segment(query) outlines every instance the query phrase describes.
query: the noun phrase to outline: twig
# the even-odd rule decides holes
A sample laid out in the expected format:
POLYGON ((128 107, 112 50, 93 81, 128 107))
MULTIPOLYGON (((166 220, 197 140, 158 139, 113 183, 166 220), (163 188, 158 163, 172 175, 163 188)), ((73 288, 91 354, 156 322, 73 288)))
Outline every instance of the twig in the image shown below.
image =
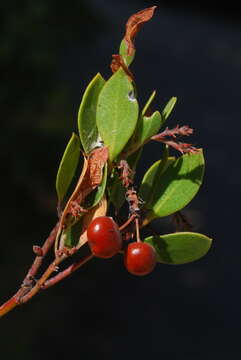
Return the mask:
POLYGON ((137 216, 135 220, 136 230, 136 236, 137 242, 141 242, 140 236, 139 223, 139 219, 137 216))
POLYGON ((42 263, 44 257, 48 252, 52 246, 55 240, 58 231, 59 223, 60 222, 58 222, 53 229, 50 234, 48 238, 46 239, 44 244, 41 249, 41 256, 36 256, 36 257, 27 274, 24 279, 20 288, 15 295, 3 304, 0 307, 0 317, 4 315, 10 311, 16 306, 21 304, 20 299, 24 298, 31 290, 33 287, 33 283, 35 283, 34 278, 36 274, 42 263))
POLYGON ((134 213, 135 214, 132 214, 128 220, 123 224, 119 227, 119 231, 122 231, 135 219, 138 215, 134 213))
POLYGON ((58 230, 59 226, 59 222, 57 222, 57 223, 51 232, 48 238, 46 239, 44 244, 41 249, 42 251, 42 252, 41 256, 36 256, 36 257, 25 278, 24 281, 32 278, 35 276, 42 263, 43 259, 50 249, 54 243, 58 230))
POLYGON ((46 281, 42 286, 42 289, 46 289, 54 285, 59 282, 65 278, 70 275, 91 259, 94 257, 92 256, 94 255, 90 254, 85 257, 74 263, 64 270, 55 276, 46 281))

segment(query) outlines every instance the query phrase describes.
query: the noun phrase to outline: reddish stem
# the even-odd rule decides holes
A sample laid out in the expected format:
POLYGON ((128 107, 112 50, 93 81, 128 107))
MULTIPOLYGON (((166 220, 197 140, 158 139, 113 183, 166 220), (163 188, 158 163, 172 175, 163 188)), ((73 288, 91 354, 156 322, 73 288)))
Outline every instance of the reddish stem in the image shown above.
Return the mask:
POLYGON ((136 236, 137 242, 140 242, 141 241, 140 237, 139 224, 139 219, 137 216, 135 220, 136 230, 136 236))
POLYGON ((133 213, 130 217, 124 224, 119 227, 119 231, 123 231, 137 216, 138 215, 134 213, 134 215, 133 213))
POLYGON ((42 285, 42 289, 46 289, 54 285, 59 282, 65 278, 70 275, 91 259, 94 257, 92 256, 94 255, 90 254, 85 257, 74 263, 64 270, 48 280, 42 285))
POLYGON ((1 306, 0 307, 0 317, 4 316, 4 315, 10 311, 15 307, 18 305, 19 305, 17 300, 14 295, 12 298, 7 301, 1 306))
POLYGON ((50 249, 55 241, 59 226, 59 222, 57 222, 57 223, 51 232, 49 236, 46 240, 44 244, 41 249, 42 251, 42 255, 40 256, 36 256, 36 257, 25 278, 26 279, 33 278, 36 274, 42 263, 43 259, 50 249))
POLYGON ((44 257, 48 252, 52 246, 55 240, 58 231, 59 223, 60 222, 58 222, 53 229, 50 234, 48 238, 46 239, 44 244, 41 249, 41 256, 36 256, 36 257, 33 263, 23 281, 22 285, 15 295, 3 304, 0 307, 0 317, 4 315, 10 311, 15 307, 21 304, 21 300, 26 297, 29 292, 31 292, 31 284, 34 278, 34 277, 42 263, 44 257))

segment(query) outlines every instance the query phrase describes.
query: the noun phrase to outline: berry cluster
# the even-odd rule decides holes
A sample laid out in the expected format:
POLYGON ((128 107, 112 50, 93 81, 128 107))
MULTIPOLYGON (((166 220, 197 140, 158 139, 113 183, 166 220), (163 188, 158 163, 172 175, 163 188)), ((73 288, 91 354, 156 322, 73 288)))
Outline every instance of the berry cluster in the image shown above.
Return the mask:
MULTIPOLYGON (((94 256, 102 258, 110 258, 123 249, 123 243, 121 233, 116 223, 111 217, 103 216, 94 219, 88 227, 87 231, 88 243, 94 256)), ((156 253, 154 248, 150 245, 141 241, 131 242, 124 250, 124 263, 126 268, 131 274, 138 275, 145 275, 150 273, 154 268, 156 264, 156 253)))

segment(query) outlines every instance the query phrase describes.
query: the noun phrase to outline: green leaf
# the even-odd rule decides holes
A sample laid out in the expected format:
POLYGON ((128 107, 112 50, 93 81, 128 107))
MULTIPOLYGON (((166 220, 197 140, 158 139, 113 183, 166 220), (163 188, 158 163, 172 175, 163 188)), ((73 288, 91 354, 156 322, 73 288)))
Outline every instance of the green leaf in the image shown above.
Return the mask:
POLYGON ((128 156, 127 160, 128 164, 133 171, 135 172, 137 165, 141 157, 143 151, 143 147, 141 147, 135 152, 134 152, 129 156, 128 156))
POLYGON ((175 157, 169 157, 166 159, 157 161, 148 169, 144 176, 140 187, 139 194, 140 198, 145 202, 145 207, 148 207, 148 204, 151 204, 153 196, 153 191, 154 185, 161 182, 161 177, 163 173, 176 159, 175 157))
POLYGON ((114 169, 108 180, 108 184, 107 187, 109 191, 109 198, 116 209, 118 210, 121 208, 125 201, 125 194, 126 190, 122 184, 122 182, 120 178, 120 174, 114 169))
POLYGON ((97 205, 100 201, 104 195, 106 187, 107 179, 107 165, 106 163, 103 172, 103 176, 101 184, 97 187, 97 189, 93 191, 89 194, 85 200, 84 207, 89 209, 97 205))
POLYGON ((119 182, 114 183, 110 191, 110 197, 111 201, 117 210, 118 210, 121 208, 125 201, 125 196, 126 190, 122 184, 121 181, 117 181, 119 182))
POLYGON ((96 116, 97 120, 97 126, 100 134, 106 146, 109 146, 109 158, 111 162, 118 156, 127 143, 134 131, 137 123, 138 115, 138 104, 135 96, 134 89, 132 84, 123 70, 121 69, 114 73, 104 86, 100 93, 97 108, 97 112, 96 116))
POLYGON ((162 125, 163 121, 162 117, 159 111, 155 111, 151 116, 145 116, 141 117, 140 122, 139 120, 136 136, 135 143, 140 145, 140 146, 144 144, 150 137, 156 134, 162 125))
POLYGON ((201 150, 199 153, 193 154, 185 154, 170 164, 164 172, 157 171, 157 164, 152 166, 148 171, 143 180, 144 186, 151 188, 152 197, 150 202, 146 199, 147 202, 146 207, 151 210, 151 218, 167 216, 180 210, 188 204, 196 194, 198 191, 202 182, 204 170, 204 159, 201 150), (154 178, 153 186, 150 179, 154 178), (152 173, 156 171, 156 175, 152 173))
POLYGON ((127 43, 125 39, 124 38, 121 42, 120 46, 119 53, 122 57, 126 65, 129 66, 132 62, 134 60, 135 54, 135 49, 134 52, 132 55, 128 55, 127 53, 127 49, 128 49, 127 43))
POLYGON ((209 250, 211 246, 212 239, 204 235, 198 233, 188 232, 180 232, 171 234, 156 236, 152 236, 145 239, 144 242, 146 242, 153 246, 156 250, 158 259, 159 262, 169 264, 183 264, 197 260, 204 256, 209 250))
POLYGON ((65 246, 69 248, 73 248, 73 247, 77 246, 82 230, 82 217, 80 220, 76 222, 73 226, 69 227, 62 235, 63 239, 62 240, 65 246))
POLYGON ((73 178, 80 158, 80 141, 77 135, 73 133, 67 145, 58 169, 56 180, 56 189, 58 197, 59 202, 61 202, 66 194, 73 178))
POLYGON ((172 97, 166 105, 163 111, 162 112, 163 123, 164 125, 164 123, 167 119, 171 113, 176 103, 177 99, 176 97, 172 97))
POLYGON ((92 80, 88 86, 83 96, 80 106, 78 114, 78 125, 80 137, 84 150, 87 153, 93 149, 96 145, 100 139, 99 138, 98 130, 96 124, 96 111, 98 98, 99 94, 105 83, 105 81, 102 76, 98 73, 92 80))
POLYGON ((142 116, 144 116, 149 108, 151 104, 155 97, 156 93, 155 89, 149 98, 142 111, 142 116))

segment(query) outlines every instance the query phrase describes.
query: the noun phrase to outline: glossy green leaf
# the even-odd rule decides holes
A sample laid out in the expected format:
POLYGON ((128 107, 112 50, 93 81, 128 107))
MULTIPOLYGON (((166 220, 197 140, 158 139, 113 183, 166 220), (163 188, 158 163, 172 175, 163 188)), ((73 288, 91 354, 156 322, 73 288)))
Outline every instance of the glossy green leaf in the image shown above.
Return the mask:
POLYGON ((123 70, 121 69, 114 73, 104 86, 99 96, 97 111, 97 126, 100 134, 106 146, 109 146, 109 158, 111 162, 118 156, 123 149, 134 132, 137 123, 138 115, 138 104, 135 96, 134 89, 132 84, 123 70))
POLYGON ((106 163, 103 172, 103 176, 101 184, 97 187, 97 189, 93 191, 89 194, 85 200, 84 208, 91 208, 97 205, 103 197, 105 192, 107 180, 107 165, 106 163))
POLYGON ((61 202, 66 194, 73 178, 80 158, 80 141, 77 135, 73 133, 67 145, 58 169, 56 180, 56 189, 59 201, 61 202))
MULTIPOLYGON (((152 198, 151 196, 151 201, 147 201, 146 207, 151 210, 151 218, 167 216, 180 210, 188 204, 196 194, 198 191, 202 182, 204 170, 204 159, 201 150, 199 153, 193 154, 186 154, 180 157, 169 165, 163 173, 157 172, 158 177, 154 178, 154 182, 151 188, 152 198)), ((158 165, 156 165, 149 169, 149 174, 144 175, 147 177, 143 181, 147 187, 149 183, 148 177, 153 177, 153 173, 158 165)))
POLYGON ((136 134, 135 143, 142 145, 152 136, 156 134, 162 125, 163 122, 162 117, 159 111, 155 111, 151 116, 142 116, 138 124, 138 128, 136 134))
POLYGON ((134 60, 135 54, 135 49, 134 52, 132 55, 128 55, 127 50, 128 46, 127 48, 127 43, 125 39, 124 38, 121 42, 120 46, 119 53, 122 57, 126 65, 129 66, 132 62, 134 60))
POLYGON ((146 103, 142 111, 142 116, 145 116, 146 113, 155 97, 156 93, 155 89, 153 92, 146 103))
POLYGON ((161 114, 163 119, 163 125, 164 123, 167 119, 171 113, 176 103, 177 99, 176 97, 172 97, 168 102, 165 107, 161 114))
POLYGON ((168 158, 164 160, 160 160, 154 163, 147 171, 144 176, 140 187, 139 194, 140 198, 145 202, 145 207, 149 207, 147 205, 152 203, 153 193, 153 191, 155 183, 161 183, 161 177, 163 173, 176 159, 175 157, 168 157, 168 158))
POLYGON ((96 145, 100 139, 99 138, 98 130, 96 124, 96 111, 98 98, 99 94, 105 83, 105 81, 102 76, 98 73, 92 80, 88 86, 83 96, 80 106, 78 114, 78 125, 80 137, 84 150, 87 153, 93 149, 96 145))
POLYGON ((158 261, 162 263, 171 264, 183 264, 191 262, 199 259, 205 255, 209 250, 211 246, 212 239, 204 235, 198 233, 188 232, 182 232, 178 233, 175 233, 164 235, 147 237, 144 241, 152 245, 156 249, 158 261))

